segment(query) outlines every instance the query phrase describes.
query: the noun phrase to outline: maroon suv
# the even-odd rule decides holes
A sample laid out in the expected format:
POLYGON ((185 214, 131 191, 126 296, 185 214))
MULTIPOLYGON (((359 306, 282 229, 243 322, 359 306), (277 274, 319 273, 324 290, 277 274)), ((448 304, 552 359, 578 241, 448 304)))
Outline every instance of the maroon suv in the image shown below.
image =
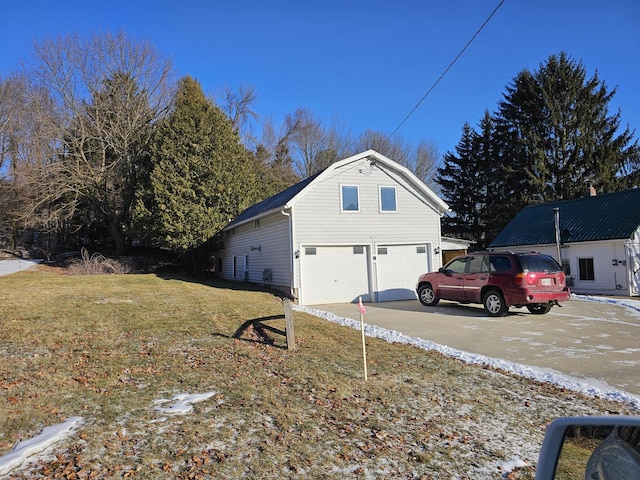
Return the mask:
POLYGON ((510 306, 520 307, 525 306, 533 314, 547 314, 553 306, 569 299, 570 293, 565 283, 565 275, 558 263, 550 256, 535 252, 522 253, 502 252, 477 252, 454 258, 437 272, 427 273, 419 277, 416 289, 420 302, 425 306, 435 306, 441 299, 458 301, 462 303, 481 303, 489 316, 505 316, 510 306))

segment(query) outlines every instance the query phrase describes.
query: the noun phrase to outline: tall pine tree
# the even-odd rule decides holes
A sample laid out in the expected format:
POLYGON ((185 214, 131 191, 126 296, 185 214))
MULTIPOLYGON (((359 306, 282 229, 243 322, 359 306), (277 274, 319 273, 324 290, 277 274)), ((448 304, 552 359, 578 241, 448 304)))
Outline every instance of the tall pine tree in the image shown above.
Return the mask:
POLYGON ((609 91, 597 73, 588 79, 584 64, 572 60, 565 52, 552 56, 533 73, 526 70, 519 73, 512 84, 508 86, 496 116, 497 132, 506 164, 505 179, 514 195, 510 196, 520 207, 527 204, 575 198, 584 194, 585 183, 589 182, 601 191, 615 191, 633 185, 634 179, 625 175, 634 171, 634 164, 637 160, 638 147, 631 131, 627 128, 620 133, 620 112, 610 116, 608 106, 616 90, 609 91))
POLYGON ((478 134, 465 123, 462 137, 456 149, 457 155, 446 153, 443 166, 438 171, 437 182, 441 185, 443 196, 454 212, 443 220, 443 233, 475 241, 475 247, 484 247, 526 205, 574 198, 584 195, 587 182, 603 192, 611 192, 640 185, 640 149, 629 127, 620 132, 620 112, 610 115, 607 108, 616 90, 609 91, 597 74, 588 79, 584 66, 563 53, 551 57, 533 73, 527 70, 520 72, 508 86, 497 112, 492 116, 486 111, 478 134))
POLYGON ((443 218, 442 227, 443 234, 460 238, 476 241, 478 235, 477 226, 479 219, 476 208, 482 195, 477 190, 476 178, 474 174, 477 170, 477 158, 474 150, 477 134, 468 123, 465 123, 461 139, 456 147, 456 153, 448 152, 443 156, 443 165, 437 169, 436 179, 441 188, 440 192, 451 208, 451 214, 443 218))
POLYGON ((255 201, 257 189, 252 169, 250 155, 243 146, 229 118, 205 97, 199 83, 190 77, 185 77, 180 81, 172 112, 157 128, 151 143, 151 157, 152 167, 148 188, 140 198, 137 207, 137 218, 147 236, 154 244, 171 250, 187 258, 195 273, 202 273, 206 263, 206 257, 216 235, 232 218, 255 201))

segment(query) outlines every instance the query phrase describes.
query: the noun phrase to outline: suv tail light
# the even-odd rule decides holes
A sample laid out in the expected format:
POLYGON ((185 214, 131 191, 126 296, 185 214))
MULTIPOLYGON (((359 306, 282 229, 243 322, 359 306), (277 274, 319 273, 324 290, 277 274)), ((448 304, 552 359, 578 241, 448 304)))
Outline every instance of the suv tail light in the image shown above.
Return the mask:
POLYGON ((534 285, 536 281, 536 276, 535 274, 531 274, 528 272, 520 272, 516 274, 515 278, 515 282, 516 284, 521 286, 534 285))

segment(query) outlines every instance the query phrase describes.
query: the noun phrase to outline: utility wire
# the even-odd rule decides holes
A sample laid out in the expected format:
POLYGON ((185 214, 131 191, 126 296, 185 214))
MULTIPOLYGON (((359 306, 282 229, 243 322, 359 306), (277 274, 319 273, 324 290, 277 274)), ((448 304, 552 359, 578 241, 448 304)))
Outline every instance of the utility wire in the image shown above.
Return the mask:
POLYGON ((427 97, 435 88, 475 39, 495 14, 505 1, 501 0, 497 6, 471 38, 468 42, 443 72, 431 87, 420 100, 386 139, 384 143, 388 143, 391 138, 403 125, 409 118, 419 107, 427 97))

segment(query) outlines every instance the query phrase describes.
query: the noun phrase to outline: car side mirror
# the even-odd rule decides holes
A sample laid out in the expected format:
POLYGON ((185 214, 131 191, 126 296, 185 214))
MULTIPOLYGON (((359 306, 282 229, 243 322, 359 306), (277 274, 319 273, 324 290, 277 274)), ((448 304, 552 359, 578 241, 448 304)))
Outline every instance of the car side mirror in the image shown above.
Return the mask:
POLYGON ((614 416, 604 416, 602 417, 574 417, 557 419, 549 425, 542 446, 536 471, 535 480, 543 480, 577 479, 584 480, 640 480, 640 417, 614 416))

